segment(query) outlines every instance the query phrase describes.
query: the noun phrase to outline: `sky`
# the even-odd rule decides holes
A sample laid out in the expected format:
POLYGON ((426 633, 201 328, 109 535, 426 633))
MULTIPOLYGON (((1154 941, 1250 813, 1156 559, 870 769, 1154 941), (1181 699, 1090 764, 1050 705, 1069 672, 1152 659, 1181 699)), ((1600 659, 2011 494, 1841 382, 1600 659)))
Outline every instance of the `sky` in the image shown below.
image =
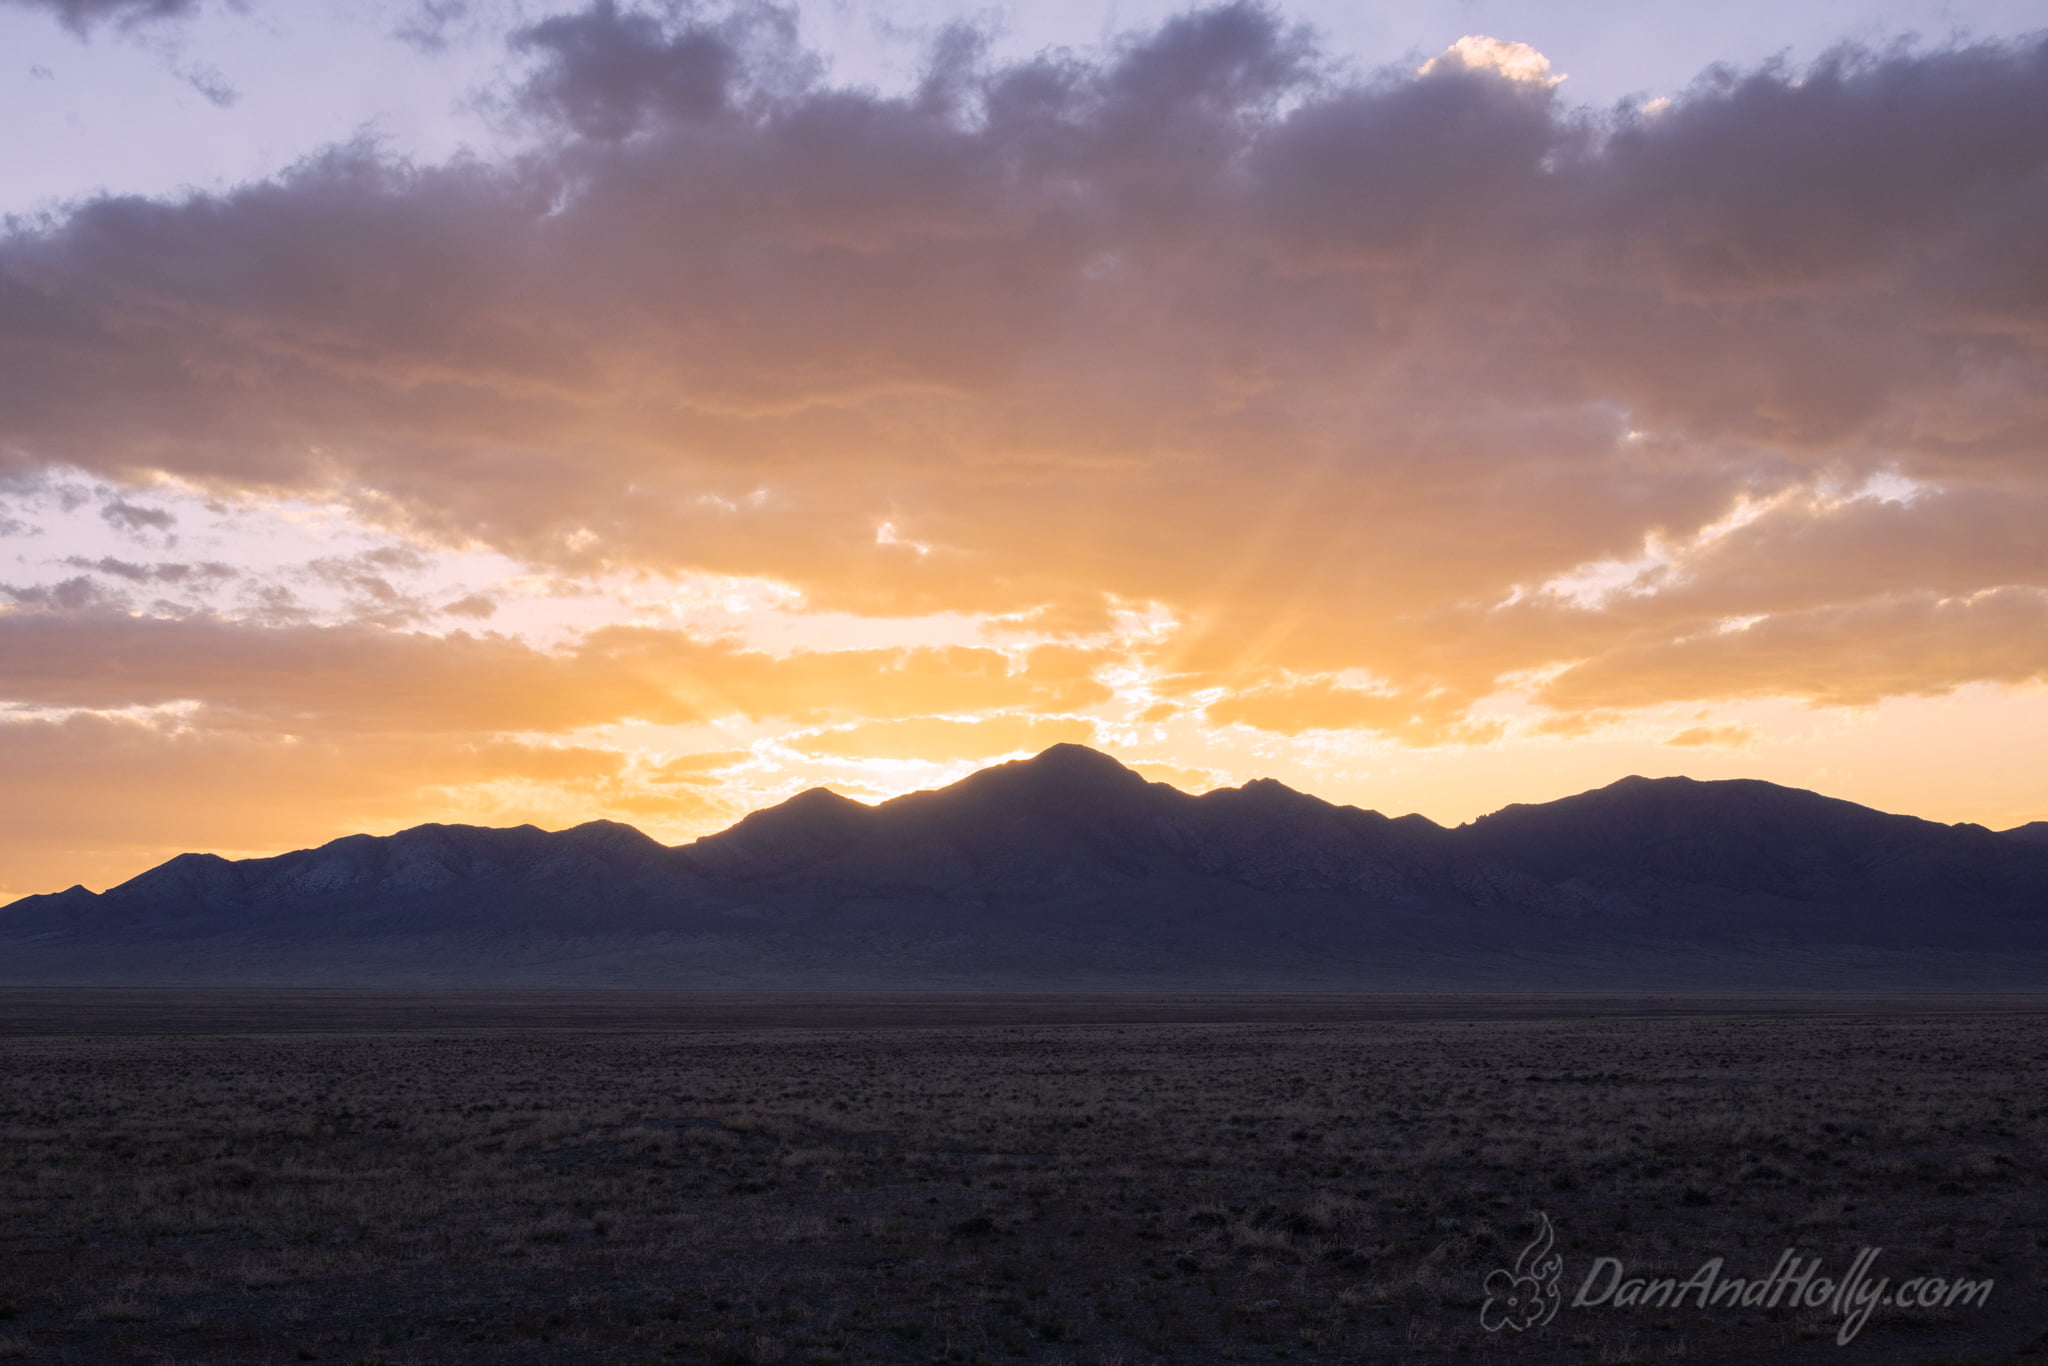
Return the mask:
POLYGON ((1933 819, 2005 827, 2048 817, 2048 44, 2038 3, 1422 3, 1381 5, 493 4, 475 0, 0 0, 0 414, 0 898, 116 883, 186 849, 255 856, 434 820, 561 827, 601 816, 680 842, 814 785, 874 801, 1073 740, 1195 792, 1269 775, 1332 800, 1452 822, 1642 774, 1761 778, 1933 819))

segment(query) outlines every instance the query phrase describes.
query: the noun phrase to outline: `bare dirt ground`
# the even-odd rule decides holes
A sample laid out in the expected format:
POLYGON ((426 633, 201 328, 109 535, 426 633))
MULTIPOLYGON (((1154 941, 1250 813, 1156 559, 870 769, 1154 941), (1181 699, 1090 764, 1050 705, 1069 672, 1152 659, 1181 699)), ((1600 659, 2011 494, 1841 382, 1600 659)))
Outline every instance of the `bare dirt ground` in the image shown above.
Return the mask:
POLYGON ((1066 1362, 1774 1362, 2009 1362, 2048 1352, 2048 1006, 2020 1000, 1198 997, 877 998, 8 992, 0 996, 0 1357, 75 1362, 1066 1362), (1621 1258, 1630 1277, 1686 1279, 1716 1256, 1728 1277, 1765 1277, 1789 1247, 1835 1278, 1872 1247, 1871 1277, 1990 1281, 1982 1304, 1876 1308, 1846 1347, 1829 1307, 1572 1305, 1596 1257, 1621 1258), (1485 1278, 1529 1243, 1538 1210, 1556 1226, 1563 1307, 1543 1326, 1487 1331, 1485 1278))

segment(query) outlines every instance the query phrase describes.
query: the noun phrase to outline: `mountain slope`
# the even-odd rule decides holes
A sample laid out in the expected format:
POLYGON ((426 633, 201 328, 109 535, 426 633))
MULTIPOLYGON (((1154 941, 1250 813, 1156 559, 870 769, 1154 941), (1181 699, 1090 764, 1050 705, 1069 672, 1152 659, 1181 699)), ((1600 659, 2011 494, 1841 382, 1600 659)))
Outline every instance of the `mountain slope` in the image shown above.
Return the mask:
POLYGON ((1570 989, 2048 985, 2048 846, 2019 833, 1944 826, 1762 782, 1632 778, 1555 803, 1509 807, 1458 829, 1331 804, 1267 779, 1195 796, 1144 779, 1105 754, 1068 744, 871 808, 816 789, 688 845, 667 849, 630 827, 601 821, 559 832, 434 825, 251 861, 188 853, 98 896, 79 888, 0 908, 0 981, 89 981, 850 986, 1475 988, 1570 989))

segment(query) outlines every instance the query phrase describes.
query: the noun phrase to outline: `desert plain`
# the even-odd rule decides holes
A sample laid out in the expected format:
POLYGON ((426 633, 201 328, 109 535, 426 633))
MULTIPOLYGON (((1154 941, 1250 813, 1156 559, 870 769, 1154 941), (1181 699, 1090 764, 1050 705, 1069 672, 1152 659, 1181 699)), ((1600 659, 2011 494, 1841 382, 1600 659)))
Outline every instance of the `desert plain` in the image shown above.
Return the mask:
POLYGON ((658 993, 22 992, 0 999, 0 1357, 37 1361, 182 1363, 1039 1362, 1107 1366, 1184 1362, 2007 1362, 2048 1350, 2048 1005, 2028 998, 1214 997, 670 997, 658 993), (1873 1276, 1991 1283, 1972 1303, 1874 1308, 1846 1345, 1828 1307, 1572 1304, 1597 1257, 1622 1259, 1629 1276, 1687 1278, 1716 1256, 1729 1276, 1765 1277, 1787 1248, 1838 1277, 1869 1247, 1873 1276), (1482 1323, 1488 1272, 1512 1268, 1543 1215, 1555 1229, 1561 1308, 1525 1331, 1482 1323))

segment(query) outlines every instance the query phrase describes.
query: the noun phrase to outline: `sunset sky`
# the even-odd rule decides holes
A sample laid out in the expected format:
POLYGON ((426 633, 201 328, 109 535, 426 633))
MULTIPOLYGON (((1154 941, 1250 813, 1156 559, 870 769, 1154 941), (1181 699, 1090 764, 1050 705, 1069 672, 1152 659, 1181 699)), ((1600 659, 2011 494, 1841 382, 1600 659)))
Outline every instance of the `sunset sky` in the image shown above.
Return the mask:
POLYGON ((1321 3, 1290 6, 810 4, 563 8, 482 0, 0 0, 0 898, 117 882, 185 849, 260 855, 435 820, 558 827, 607 816, 679 842, 816 784, 872 801, 1074 739, 1193 792, 1267 775, 1334 800, 1449 822, 1642 774, 1767 778, 1898 811, 2001 828, 2048 816, 2048 41, 2038 0, 1321 3))

